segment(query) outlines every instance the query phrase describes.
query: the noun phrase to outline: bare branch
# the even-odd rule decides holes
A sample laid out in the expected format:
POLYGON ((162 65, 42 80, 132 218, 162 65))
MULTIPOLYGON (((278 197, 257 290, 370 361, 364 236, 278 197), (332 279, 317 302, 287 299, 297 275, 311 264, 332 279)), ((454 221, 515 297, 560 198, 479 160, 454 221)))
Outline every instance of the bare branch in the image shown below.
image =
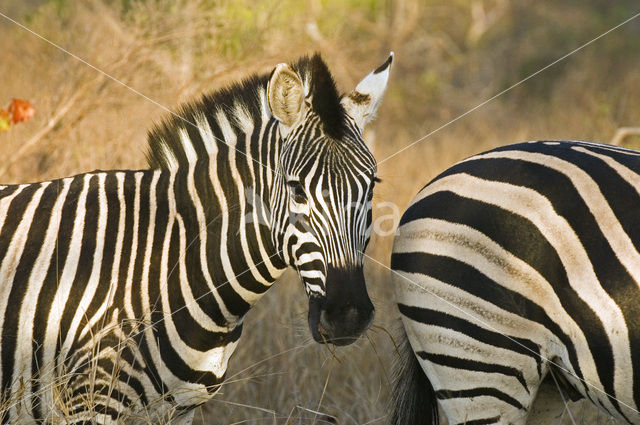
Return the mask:
POLYGON ((613 138, 611 139, 610 144, 620 146, 623 141, 626 138, 633 135, 640 135, 640 127, 622 127, 618 128, 613 138))

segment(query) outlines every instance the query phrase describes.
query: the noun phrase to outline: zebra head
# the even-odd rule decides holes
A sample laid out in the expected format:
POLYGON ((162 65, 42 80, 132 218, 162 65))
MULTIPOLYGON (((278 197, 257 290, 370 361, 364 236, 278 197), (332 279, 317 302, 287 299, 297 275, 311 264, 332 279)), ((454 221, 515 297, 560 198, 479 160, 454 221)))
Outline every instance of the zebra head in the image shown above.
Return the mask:
POLYGON ((277 65, 270 78, 266 89, 269 108, 278 122, 278 131, 283 141, 274 188, 274 240, 286 263, 297 269, 309 298, 308 320, 311 332, 316 341, 344 345, 354 342, 373 322, 374 307, 367 293, 363 271, 364 252, 370 237, 372 214, 372 192, 376 178, 376 161, 362 139, 363 128, 373 117, 386 87, 393 56, 362 80, 350 94, 339 96, 332 78, 324 62, 317 55, 291 66, 284 64, 277 65))

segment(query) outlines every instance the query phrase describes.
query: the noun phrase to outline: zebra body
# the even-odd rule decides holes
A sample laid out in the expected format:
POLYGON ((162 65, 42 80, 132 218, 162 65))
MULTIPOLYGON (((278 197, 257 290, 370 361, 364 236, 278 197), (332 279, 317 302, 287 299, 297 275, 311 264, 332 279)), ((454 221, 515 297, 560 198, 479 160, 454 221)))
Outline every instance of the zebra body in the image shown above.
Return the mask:
POLYGON ((640 207, 640 152, 604 145, 582 142, 532 142, 502 147, 464 160, 441 174, 421 190, 403 215, 394 245, 391 264, 398 305, 414 358, 408 360, 400 374, 393 424, 437 422, 436 399, 450 424, 524 424, 541 382, 551 370, 570 392, 584 396, 617 420, 640 424, 640 290, 640 229, 637 214, 640 207), (431 411, 412 422, 407 420, 407 406, 414 390, 430 398, 431 411), (421 367, 412 371, 416 358, 421 367))
POLYGON ((374 311, 362 280, 344 281, 362 273, 362 252, 368 243, 371 205, 369 195, 375 176, 375 161, 362 140, 363 113, 374 113, 385 87, 391 62, 365 79, 370 102, 353 102, 354 94, 339 97, 325 63, 317 55, 289 65, 280 64, 271 75, 253 77, 184 107, 179 114, 150 131, 148 156, 153 169, 134 171, 98 171, 48 182, 0 187, 0 347, 2 395, 0 417, 1 423, 143 423, 154 422, 191 423, 193 408, 207 401, 220 387, 230 358, 241 336, 243 316, 289 265, 297 268, 310 299, 309 325, 315 338, 339 344, 353 341, 368 327, 374 311), (348 191, 352 209, 323 209, 320 202, 331 202, 348 191), (317 226, 315 216, 325 219, 325 227, 317 226), (329 189, 316 196, 316 186, 329 189), (313 158, 302 154, 314 150, 313 158))

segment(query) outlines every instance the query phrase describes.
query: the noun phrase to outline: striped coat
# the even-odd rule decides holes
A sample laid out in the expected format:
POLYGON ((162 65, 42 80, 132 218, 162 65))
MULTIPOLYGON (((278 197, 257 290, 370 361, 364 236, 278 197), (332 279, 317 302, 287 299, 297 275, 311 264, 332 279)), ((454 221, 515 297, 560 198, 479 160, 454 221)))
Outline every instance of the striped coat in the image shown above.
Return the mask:
POLYGON ((394 424, 433 423, 436 399, 450 423, 524 424, 541 382, 550 371, 560 379, 568 394, 585 397, 614 418, 628 423, 640 423, 640 222, 640 152, 604 145, 582 142, 531 142, 498 148, 472 157, 451 167, 422 189, 404 213, 394 245, 392 263, 398 305, 413 354, 401 368, 402 381, 398 383, 394 424), (427 398, 422 408, 430 407, 430 413, 408 417, 412 399, 427 398))

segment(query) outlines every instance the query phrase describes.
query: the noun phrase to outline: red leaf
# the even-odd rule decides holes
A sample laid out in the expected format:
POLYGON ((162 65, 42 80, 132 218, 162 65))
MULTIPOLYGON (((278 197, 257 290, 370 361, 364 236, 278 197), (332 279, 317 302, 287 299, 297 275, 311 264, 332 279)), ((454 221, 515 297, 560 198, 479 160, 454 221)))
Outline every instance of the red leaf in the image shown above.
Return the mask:
POLYGON ((11 120, 12 123, 25 122, 29 120, 33 117, 35 113, 34 105, 27 101, 14 98, 9 107, 8 112, 12 115, 11 120))

